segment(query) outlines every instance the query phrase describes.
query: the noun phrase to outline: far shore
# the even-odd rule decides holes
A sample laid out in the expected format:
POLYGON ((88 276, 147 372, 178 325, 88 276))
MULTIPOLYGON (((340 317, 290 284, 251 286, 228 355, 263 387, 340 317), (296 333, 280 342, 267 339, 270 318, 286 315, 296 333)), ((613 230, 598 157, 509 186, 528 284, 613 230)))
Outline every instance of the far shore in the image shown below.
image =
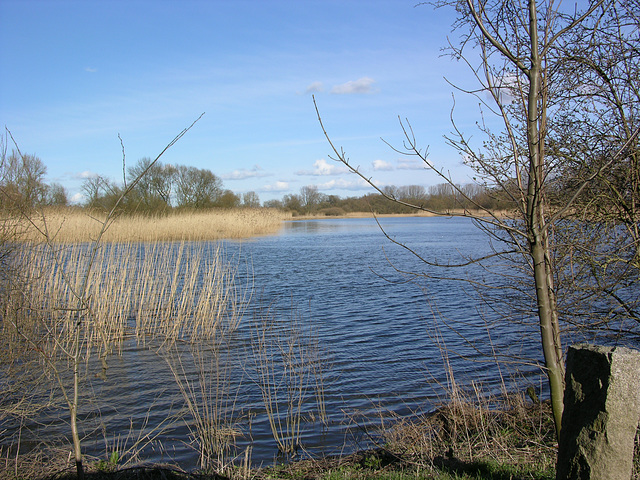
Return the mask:
MULTIPOLYGON (((441 213, 436 213, 424 211, 413 213, 397 213, 383 214, 371 212, 351 212, 341 215, 303 215, 293 216, 284 220, 287 221, 300 221, 309 220, 332 219, 367 218, 381 218, 426 217, 437 217, 470 216, 481 218, 489 218, 492 216, 485 211, 475 210, 471 211, 469 210, 456 209, 441 213)), ((494 212, 495 217, 502 218, 506 217, 506 212, 502 211, 498 212, 494 212)))
MULTIPOLYGON (((340 215, 294 215, 290 212, 266 208, 223 209, 183 212, 177 211, 166 215, 154 216, 136 214, 119 216, 113 219, 99 241, 109 243, 179 241, 205 241, 250 239, 277 234, 282 227, 283 222, 313 220, 372 218, 455 216, 472 216, 489 218, 489 213, 482 211, 453 210, 440 214, 423 211, 405 214, 379 214, 371 212, 351 212, 340 215)), ((24 222, 24 236, 20 237, 25 242, 38 243, 44 241, 59 244, 93 242, 98 238, 105 218, 97 212, 71 208, 69 209, 48 209, 31 218, 31 222, 24 222)), ((506 212, 498 212, 496 217, 504 217, 506 212)))

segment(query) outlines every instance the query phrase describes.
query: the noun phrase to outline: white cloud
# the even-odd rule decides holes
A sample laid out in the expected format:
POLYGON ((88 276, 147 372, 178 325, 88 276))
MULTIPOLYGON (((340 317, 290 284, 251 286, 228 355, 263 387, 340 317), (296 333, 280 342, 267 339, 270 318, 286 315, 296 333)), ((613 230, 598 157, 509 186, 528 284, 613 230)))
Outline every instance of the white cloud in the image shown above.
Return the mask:
POLYGON ((97 68, 91 67, 86 67, 85 70, 86 72, 91 73, 96 73, 98 71, 97 68))
POLYGON ((70 203, 74 204, 81 203, 83 202, 85 197, 84 196, 82 193, 75 193, 70 199, 70 203))
POLYGON ((324 91, 324 87, 323 83, 319 81, 315 81, 308 86, 305 91, 306 94, 323 92, 324 91))
POLYGON ((274 184, 270 185, 266 185, 261 189, 262 191, 273 192, 279 192, 288 191, 289 189, 289 183, 287 182, 282 181, 278 181, 274 184))
POLYGON ((85 180, 83 179, 93 178, 98 176, 98 174, 94 172, 86 170, 86 171, 81 172, 74 175, 73 174, 73 178, 85 180))
POLYGON ((313 162, 314 170, 310 171, 306 170, 295 171, 296 175, 311 175, 315 176, 336 175, 342 174, 348 172, 348 170, 346 167, 337 165, 337 164, 328 162, 324 159, 320 159, 313 162))
POLYGON ((239 169, 235 170, 229 174, 221 175, 221 178, 225 180, 241 180, 249 178, 257 178, 269 176, 270 174, 265 172, 260 166, 254 165, 250 170, 244 169, 239 169))
POLYGON ((375 160, 372 162, 373 168, 374 170, 379 171, 389 171, 394 169, 393 165, 388 162, 381 160, 377 159, 379 160, 375 160))
POLYGON ((317 186, 320 191, 340 189, 345 190, 361 190, 370 186, 363 180, 359 178, 354 180, 349 178, 349 180, 340 178, 341 179, 333 179, 329 181, 322 184, 318 184, 317 186))
POLYGON ((398 160, 397 163, 398 163, 397 168, 403 170, 421 170, 425 168, 425 163, 420 160, 411 159, 409 160, 398 160))
POLYGON ((330 93, 335 94, 365 94, 374 93, 372 86, 375 81, 368 77, 363 77, 354 81, 350 81, 343 84, 337 85, 332 88, 330 93))

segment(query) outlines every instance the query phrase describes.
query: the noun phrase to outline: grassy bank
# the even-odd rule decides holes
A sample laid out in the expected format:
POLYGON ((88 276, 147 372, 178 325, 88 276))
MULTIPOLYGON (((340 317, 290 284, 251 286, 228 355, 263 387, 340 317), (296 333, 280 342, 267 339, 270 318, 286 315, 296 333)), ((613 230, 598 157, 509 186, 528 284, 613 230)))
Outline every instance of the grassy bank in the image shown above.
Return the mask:
MULTIPOLYGON (((225 239, 241 239, 273 234, 282 227, 282 221, 291 218, 291 214, 273 209, 235 209, 233 210, 211 210, 199 212, 180 212, 162 216, 123 215, 116 218, 110 226, 103 238, 103 242, 143 242, 166 241, 201 241, 225 239)), ((25 238, 29 241, 41 241, 42 235, 37 229, 47 229, 54 241, 60 243, 88 242, 96 238, 102 225, 95 219, 104 220, 102 215, 78 209, 46 210, 43 215, 33 217, 35 225, 28 226, 25 238)))

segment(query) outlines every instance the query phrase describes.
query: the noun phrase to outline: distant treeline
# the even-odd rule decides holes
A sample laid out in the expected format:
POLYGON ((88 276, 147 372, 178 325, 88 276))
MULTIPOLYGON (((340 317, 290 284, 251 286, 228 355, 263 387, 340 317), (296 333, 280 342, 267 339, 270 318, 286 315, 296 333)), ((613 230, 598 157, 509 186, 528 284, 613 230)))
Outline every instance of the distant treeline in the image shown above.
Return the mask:
POLYGON ((434 211, 447 211, 464 208, 474 210, 481 208, 496 210, 507 208, 509 203, 495 194, 492 190, 473 184, 455 185, 443 183, 426 188, 419 185, 399 186, 388 186, 383 189, 384 195, 380 193, 372 193, 357 197, 342 198, 338 196, 321 193, 315 186, 307 186, 302 188, 299 194, 293 194, 285 195, 282 200, 271 200, 264 203, 264 207, 277 208, 290 211, 295 215, 314 214, 333 216, 343 215, 352 212, 365 212, 372 211, 379 214, 402 214, 415 213, 415 206, 434 211))
MULTIPOLYGON (((280 200, 268 200, 262 206, 258 194, 252 191, 240 195, 224 188, 222 180, 208 169, 179 165, 166 165, 160 162, 153 164, 151 158, 143 158, 127 169, 125 182, 118 183, 100 175, 91 176, 84 181, 81 188, 84 198, 83 206, 92 209, 110 210, 126 188, 132 188, 119 207, 122 211, 131 213, 160 214, 178 210, 197 210, 215 208, 275 208, 291 212, 295 215, 321 215, 336 216, 354 212, 364 212, 373 211, 380 214, 409 213, 416 212, 412 205, 430 210, 443 211, 465 208, 470 209, 484 208, 495 210, 509 207, 507 202, 490 189, 473 184, 455 186, 444 183, 426 188, 419 185, 384 187, 384 194, 370 193, 362 196, 345 198, 320 192, 316 186, 304 186, 298 194, 287 194, 280 200), (132 187, 132 182, 144 172, 142 178, 132 187)), ((69 204, 68 194, 63 186, 57 183, 45 184, 46 166, 38 157, 31 155, 21 155, 14 151, 1 166, 0 175, 1 200, 3 208, 31 208, 41 206, 65 206, 69 204)))

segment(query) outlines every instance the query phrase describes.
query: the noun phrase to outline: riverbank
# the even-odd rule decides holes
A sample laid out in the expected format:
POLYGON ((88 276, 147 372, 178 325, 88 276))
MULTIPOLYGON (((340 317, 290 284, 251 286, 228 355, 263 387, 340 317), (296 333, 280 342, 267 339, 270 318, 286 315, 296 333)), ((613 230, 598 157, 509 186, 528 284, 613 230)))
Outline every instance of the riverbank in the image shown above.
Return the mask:
MULTIPOLYGON (((377 440, 372 448, 347 455, 321 458, 309 458, 276 465, 246 468, 247 456, 241 455, 235 462, 232 458, 216 472, 185 472, 177 465, 138 465, 121 467, 107 460, 89 459, 86 478, 92 480, 174 479, 187 480, 273 480, 277 479, 354 480, 378 479, 391 480, 523 479, 550 480, 555 478, 556 443, 550 405, 546 402, 532 401, 524 395, 519 394, 498 398, 478 399, 473 391, 468 397, 457 390, 450 401, 428 415, 389 421, 366 433, 377 440)), ((22 474, 13 477, 7 469, 2 479, 37 478, 41 480, 71 480, 77 478, 70 461, 64 469, 59 468, 66 459, 58 458, 58 472, 50 469, 55 462, 48 462, 49 471, 36 473, 37 465, 33 464, 29 473, 22 464, 22 474)))

